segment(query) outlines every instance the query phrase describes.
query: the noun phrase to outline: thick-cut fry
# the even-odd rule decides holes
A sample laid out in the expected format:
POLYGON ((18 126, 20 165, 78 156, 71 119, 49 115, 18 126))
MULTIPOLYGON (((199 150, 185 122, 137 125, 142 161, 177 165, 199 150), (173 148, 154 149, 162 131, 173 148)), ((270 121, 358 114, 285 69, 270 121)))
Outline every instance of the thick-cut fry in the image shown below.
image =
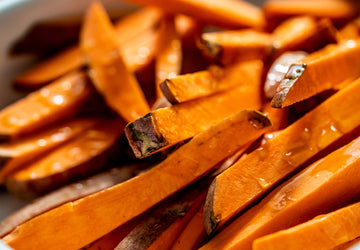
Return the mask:
POLYGON ((155 61, 155 74, 156 92, 158 100, 162 95, 160 88, 161 82, 168 78, 172 78, 177 76, 181 72, 182 58, 182 53, 181 42, 180 37, 176 29, 173 16, 166 16, 161 21, 158 33, 157 51, 155 61))
POLYGON ((357 15, 359 10, 357 4, 356 6, 356 1, 328 0, 317 1, 309 0, 269 0, 264 4, 263 8, 265 15, 268 19, 273 20, 285 18, 290 16, 307 15, 318 17, 332 18, 335 21, 339 21, 350 20, 357 15))
POLYGON ((117 245, 116 250, 137 249, 170 249, 176 239, 199 208, 205 199, 206 194, 203 187, 198 189, 192 190, 188 193, 172 202, 170 204, 166 203, 159 208, 153 213, 140 223, 117 245))
POLYGON ((85 75, 81 72, 73 72, 44 87, 33 92, 24 98, 7 107, 0 112, 0 135, 1 139, 6 139, 15 138, 33 131, 40 128, 43 128, 52 123, 59 121, 72 115, 78 111, 79 107, 83 104, 85 100, 89 98, 93 91, 91 87, 88 83, 85 75))
POLYGON ((250 84, 253 80, 251 79, 257 78, 259 73, 259 68, 261 68, 262 63, 258 61, 250 61, 248 62, 241 62, 227 68, 223 68, 213 65, 207 70, 197 72, 178 76, 170 79, 166 79, 160 86, 166 98, 173 104, 184 102, 206 96, 241 85, 250 84))
POLYGON ((77 179, 88 176, 105 167, 107 163, 114 159, 117 148, 115 144, 118 138, 123 132, 124 123, 122 121, 104 120, 104 121, 85 131, 74 139, 65 144, 46 155, 39 160, 12 174, 6 177, 5 184, 9 191, 18 196, 27 198, 46 193, 64 184, 77 179))
POLYGON ((102 190, 135 176, 136 172, 140 168, 136 165, 129 165, 110 170, 93 176, 86 179, 63 187, 37 199, 30 204, 17 211, 6 218, 0 223, 0 238, 11 232, 16 227, 33 218, 51 209, 61 205, 67 202, 76 200, 91 194, 102 190))
POLYGON ((359 152, 360 142, 360 137, 345 146, 337 150, 316 162, 277 188, 263 199, 258 205, 249 209, 227 227, 225 228, 205 245, 200 249, 251 249, 252 244, 255 239, 260 237, 298 224, 306 221, 320 214, 329 212, 338 207, 349 203, 353 199, 360 194, 360 156, 359 152))
POLYGON ((257 60, 255 59, 265 60, 270 52, 272 44, 272 39, 270 34, 252 30, 227 30, 215 32, 204 33, 201 38, 201 42, 200 47, 205 55, 224 65, 228 65, 236 62, 250 60, 257 60))
POLYGON ((332 249, 341 244, 352 240, 360 236, 360 203, 356 203, 328 214, 320 215, 311 220, 288 229, 264 236, 254 241, 253 246, 253 250, 300 250, 304 249, 311 250, 321 250, 332 249))
MULTIPOLYGON (((118 43, 123 47, 124 60, 128 68, 133 71, 137 70, 145 64, 145 62, 150 61, 151 51, 141 53, 143 57, 146 54, 149 58, 142 58, 139 64, 140 60, 133 60, 134 56, 134 44, 129 42, 132 40, 138 41, 138 37, 142 38, 144 33, 146 33, 154 27, 158 22, 161 15, 158 10, 151 8, 145 8, 123 18, 118 22, 115 25, 118 43)), ((85 63, 81 52, 79 46, 73 46, 42 62, 21 75, 15 79, 17 85, 28 87, 38 87, 43 85, 73 70, 80 68, 85 63)), ((136 50, 141 49, 141 46, 137 46, 136 50)), ((152 40, 147 41, 151 44, 152 40)), ((147 42, 143 40, 144 44, 147 42)))
POLYGON ((86 15, 81 34, 81 40, 80 45, 90 65, 90 69, 89 73, 96 88, 103 96, 108 105, 127 121, 132 121, 145 114, 150 110, 144 95, 134 75, 127 70, 120 52, 116 39, 116 34, 108 16, 102 6, 98 2, 94 2, 91 6, 86 15))
MULTIPOLYGON (((128 124, 125 129, 125 133, 135 154, 139 158, 144 157, 190 138, 212 125, 233 114, 243 109, 249 108, 252 109, 259 109, 261 105, 260 84, 261 86, 260 74, 256 74, 256 78, 246 84, 240 84, 240 86, 208 97, 197 99, 190 102, 181 103, 170 107, 156 110, 128 124)), ((260 73, 263 67, 258 67, 260 73)))
POLYGON ((349 40, 341 43, 338 45, 329 45, 321 50, 309 55, 295 64, 291 65, 283 80, 281 82, 277 91, 277 92, 272 100, 272 106, 278 108, 285 107, 308 98, 328 89, 335 89, 342 85, 349 83, 360 76, 360 41, 349 40))
POLYGON ((217 176, 210 187, 204 211, 204 221, 206 228, 209 233, 217 229, 268 191, 276 184, 298 168, 317 153, 348 133, 360 126, 360 117, 358 113, 360 106, 360 78, 350 86, 334 95, 294 123, 278 133, 275 137, 268 141, 261 147, 244 157, 223 173, 217 176))
POLYGON ((126 182, 74 202, 65 204, 39 216, 23 224, 3 239, 5 242, 15 249, 24 247, 28 249, 44 248, 59 249, 77 249, 88 244, 149 209, 159 202, 192 183, 212 170, 214 165, 235 152, 249 142, 256 139, 270 124, 268 119, 254 111, 242 111, 236 115, 221 122, 195 137, 170 155, 162 162, 148 171, 126 182))
POLYGON ((272 33, 273 37, 273 47, 276 53, 279 54, 285 51, 304 50, 311 52, 318 49, 322 47, 326 44, 330 42, 336 42, 336 29, 332 25, 331 21, 325 20, 318 21, 314 18, 309 16, 302 16, 298 17, 295 17, 288 19, 279 25, 272 33))
POLYGON ((203 206, 201 206, 201 207, 189 222, 188 224, 181 234, 177 239, 171 248, 173 250, 189 250, 198 249, 208 238, 203 223, 203 206))
POLYGON ((244 1, 221 0, 223 1, 211 0, 206 1, 198 0, 174 0, 170 2, 166 0, 126 0, 135 4, 155 6, 169 13, 178 14, 184 14, 205 22, 211 24, 224 27, 232 28, 255 27, 259 28, 265 26, 265 20, 262 11, 256 6, 244 1))
POLYGON ((75 118, 55 125, 41 132, 22 138, 21 139, 0 144, 0 155, 2 167, 0 171, 0 183, 6 174, 7 175, 23 165, 32 161, 41 155, 71 139, 95 124, 96 122, 100 122, 100 119, 93 118, 83 119, 75 118))

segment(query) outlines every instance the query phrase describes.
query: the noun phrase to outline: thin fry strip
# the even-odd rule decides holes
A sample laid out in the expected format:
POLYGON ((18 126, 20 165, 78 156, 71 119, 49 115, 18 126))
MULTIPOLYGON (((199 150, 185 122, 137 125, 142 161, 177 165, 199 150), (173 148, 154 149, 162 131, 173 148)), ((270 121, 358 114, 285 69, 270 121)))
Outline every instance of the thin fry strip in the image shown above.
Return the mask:
POLYGON ((275 137, 268 141, 259 148, 240 160, 227 170, 216 177, 210 187, 204 212, 204 221, 208 234, 219 228, 232 218, 254 202, 287 176, 297 169, 304 163, 316 154, 330 145, 338 139, 360 126, 360 117, 358 113, 360 106, 360 79, 347 88, 340 91, 328 99, 313 110, 309 112, 299 120, 278 133, 275 137), (247 193, 242 191, 247 189, 247 193))
POLYGON ((28 249, 46 248, 57 249, 77 249, 88 244, 144 212, 167 197, 182 189, 210 172, 216 164, 262 134, 270 124, 267 118, 254 111, 242 111, 236 115, 221 122, 195 137, 166 158, 163 162, 146 172, 126 182, 74 202, 65 204, 31 220, 18 227, 10 234, 2 239, 9 245, 14 248, 26 247, 28 249), (73 239, 68 241, 69 237, 73 239), (38 240, 29 240, 34 238, 38 240))
POLYGON ((133 73, 129 72, 124 62, 117 43, 114 29, 104 9, 99 3, 95 2, 91 6, 86 15, 83 27, 81 33, 80 45, 90 65, 90 69, 89 73, 96 88, 104 98, 108 105, 127 121, 132 121, 139 117, 148 113, 150 109, 143 93, 133 73))

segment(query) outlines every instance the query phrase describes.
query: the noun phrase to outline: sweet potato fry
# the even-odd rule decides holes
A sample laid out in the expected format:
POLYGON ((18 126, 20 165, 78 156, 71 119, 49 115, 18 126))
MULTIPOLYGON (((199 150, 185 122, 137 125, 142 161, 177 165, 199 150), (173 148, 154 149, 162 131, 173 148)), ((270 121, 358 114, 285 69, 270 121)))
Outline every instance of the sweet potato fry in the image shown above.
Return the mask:
POLYGON ((5 184, 8 190, 19 197, 31 198, 48 192, 71 181, 77 180, 81 177, 86 177, 105 167, 110 162, 114 159, 117 148, 115 144, 120 135, 123 134, 124 122, 116 120, 104 121, 87 130, 72 140, 46 155, 40 159, 22 169, 15 172, 6 177, 5 184))
POLYGON ((250 61, 248 62, 240 62, 226 68, 215 66, 211 66, 206 70, 184 75, 180 75, 174 78, 166 79, 160 86, 166 98, 173 104, 175 104, 211 95, 215 93, 239 86, 247 84, 252 81, 253 78, 257 78, 262 64, 260 61, 250 61))
POLYGON ((273 98, 276 93, 276 91, 281 81, 284 77, 289 69, 290 66, 298 61, 299 61, 305 58, 305 57, 309 54, 303 51, 292 51, 290 52, 285 52, 280 55, 272 64, 266 76, 266 79, 264 85, 264 94, 266 98, 271 99, 273 98))
POLYGON ((19 76, 15 80, 16 85, 24 87, 40 87, 72 71, 80 68, 83 64, 83 59, 81 54, 77 46, 71 46, 58 54, 40 63, 19 76))
POLYGON ((349 40, 336 45, 329 45, 321 50, 313 53, 291 66, 280 84, 276 94, 272 100, 272 106, 278 108, 285 107, 308 98, 326 90, 339 88, 339 86, 348 84, 360 76, 360 53, 360 41, 349 40))
POLYGON ((211 171, 216 163, 234 153, 240 148, 258 137, 269 126, 269 120, 255 111, 243 111, 219 123, 198 135, 170 155, 162 162, 148 171, 126 182, 74 202, 64 204, 21 225, 10 234, 4 238, 5 242, 14 248, 24 247, 28 248, 47 247, 62 249, 79 248, 84 246, 104 235, 154 206, 164 199, 187 186, 211 171), (48 237, 50 233, 53 237, 48 237), (71 236, 71 241, 67 240, 71 236))
POLYGON ((140 223, 116 246, 115 250, 134 249, 170 249, 176 239, 199 208, 205 199, 206 194, 204 188, 196 188, 183 196, 178 198, 170 203, 166 203, 159 208, 153 213, 140 223))
POLYGON ((329 18, 333 20, 342 22, 350 20, 357 15, 359 10, 357 5, 355 1, 329 0, 316 1, 308 0, 291 0, 287 1, 281 0, 269 0, 264 4, 263 9, 265 15, 269 21, 279 20, 292 16, 304 15, 308 15, 316 17, 320 17, 329 18))
POLYGON ((341 244, 352 240, 360 236, 359 227, 360 229, 360 202, 352 205, 342 208, 328 214, 320 215, 311 220, 288 229, 279 231, 275 233, 261 237, 255 240, 253 244, 253 250, 259 250, 263 249, 270 250, 280 250, 284 249, 289 250, 303 249, 305 248, 309 250, 328 249, 332 249, 341 244))
MULTIPOLYGON (((277 188, 268 195, 257 205, 248 210, 213 238, 204 246, 200 249, 251 249, 252 244, 255 239, 260 237, 304 222, 320 214, 329 212, 352 201, 360 192, 360 173, 358 170, 360 163, 360 156, 359 151, 360 141, 360 137, 316 162, 277 188)), ((357 232, 360 226, 356 226, 357 232)), ((341 237, 347 237, 346 233, 341 237)), ((335 238, 328 241, 335 241, 335 238)), ((321 239, 316 238, 316 241, 321 239)))
MULTIPOLYGON (((125 133, 136 157, 141 158, 149 155, 190 138, 228 116, 240 110, 248 108, 259 109, 261 105, 260 87, 261 83, 259 73, 252 81, 230 90, 225 91, 214 95, 179 104, 166 108, 155 110, 127 125, 125 129, 125 133)), ((262 67, 258 67, 260 73, 262 67)))
POLYGON ((341 90, 291 125, 278 133, 275 137, 268 141, 259 148, 241 159, 226 171, 216 177, 210 187, 204 211, 204 221, 207 232, 212 232, 222 226, 226 222, 247 207, 294 171, 299 169, 304 163, 316 154, 327 147, 340 138, 360 126, 360 116, 358 116, 357 111, 360 107, 360 79, 345 89, 341 90))
POLYGON ((198 249, 208 238, 203 223, 203 206, 201 206, 201 207, 196 213, 190 221, 186 227, 177 239, 171 248, 173 250, 189 250, 198 249))
POLYGON ((325 20, 317 21, 314 17, 306 16, 300 16, 298 17, 294 17, 286 20, 276 27, 272 34, 273 36, 273 48, 275 54, 280 54, 285 51, 304 50, 308 52, 312 52, 322 47, 328 43, 337 43, 336 34, 336 30, 329 19, 325 20))
POLYGON ((122 44, 121 51, 125 64, 129 71, 134 72, 138 74, 145 70, 147 66, 151 64, 154 59, 156 52, 158 33, 156 30, 150 29, 144 31, 140 34, 133 38, 127 41, 122 44))
POLYGON ((262 11, 256 6, 244 1, 221 0, 223 1, 210 0, 205 2, 201 0, 176 0, 169 2, 165 0, 126 0, 130 2, 141 5, 148 5, 160 8, 161 9, 168 13, 179 14, 184 14, 190 16, 207 23, 228 28, 232 28, 255 27, 259 28, 265 26, 265 20, 262 11))
POLYGON ((163 95, 160 89, 161 82, 168 78, 172 78, 177 76, 181 72, 182 58, 182 53, 181 42, 180 37, 176 29, 173 16, 166 16, 161 21, 158 33, 157 50, 155 61, 155 77, 157 100, 163 95))
POLYGON ((90 127, 94 126, 95 123, 100 121, 100 119, 92 118, 87 119, 85 118, 74 118, 53 126, 41 132, 22 138, 21 139, 0 144, 0 156, 2 165, 2 169, 0 171, 0 182, 2 182, 4 177, 23 165, 32 161, 41 155, 51 150, 76 136, 90 127))
POLYGON ((92 94, 93 90, 87 81, 85 74, 79 71, 75 71, 40 89, 31 93, 31 94, 7 107, 0 112, 0 136, 2 140, 7 139, 13 139, 25 134, 32 132, 37 129, 45 127, 50 124, 61 120, 74 114, 84 102, 92 94))
POLYGON ((250 60, 257 60, 255 59, 265 60, 270 52, 272 44, 272 39, 270 34, 258 31, 245 29, 246 30, 229 30, 214 32, 204 33, 201 38, 200 48, 204 53, 207 56, 216 62, 219 62, 224 65, 232 64, 236 62, 250 60))
POLYGON ((97 174, 81 181, 65 186, 35 200, 28 205, 12 214, 0 222, 0 237, 2 237, 9 233, 18 226, 31 219, 51 209, 61 205, 67 202, 76 200, 91 194, 102 190, 131 178, 136 175, 136 170, 140 170, 137 165, 129 165, 111 169, 105 172, 97 174))
MULTIPOLYGON (((27 87, 39 87, 73 70, 80 68, 84 65, 84 59, 78 46, 72 46, 35 66, 19 76, 15 79, 15 83, 20 86, 27 87)), ((160 18, 161 14, 158 10, 150 8, 145 8, 123 18, 115 24, 118 43, 124 47, 124 61, 130 70, 135 71, 144 65, 145 61, 143 58, 142 63, 138 63, 138 61, 132 60, 133 56, 130 52, 134 53, 134 44, 128 42, 131 40, 139 40, 137 39, 131 39, 135 37, 141 38, 143 32, 147 33, 150 30, 157 24, 160 18)), ((150 43, 153 40, 149 40, 150 43)))
POLYGON ((84 54, 90 65, 90 69, 89 73, 96 88, 103 96, 108 105, 127 121, 131 121, 149 112, 150 110, 144 95, 134 75, 127 69, 120 52, 116 39, 116 34, 108 16, 102 6, 98 2, 94 2, 91 6, 86 15, 83 27, 81 33, 80 46, 84 54))

